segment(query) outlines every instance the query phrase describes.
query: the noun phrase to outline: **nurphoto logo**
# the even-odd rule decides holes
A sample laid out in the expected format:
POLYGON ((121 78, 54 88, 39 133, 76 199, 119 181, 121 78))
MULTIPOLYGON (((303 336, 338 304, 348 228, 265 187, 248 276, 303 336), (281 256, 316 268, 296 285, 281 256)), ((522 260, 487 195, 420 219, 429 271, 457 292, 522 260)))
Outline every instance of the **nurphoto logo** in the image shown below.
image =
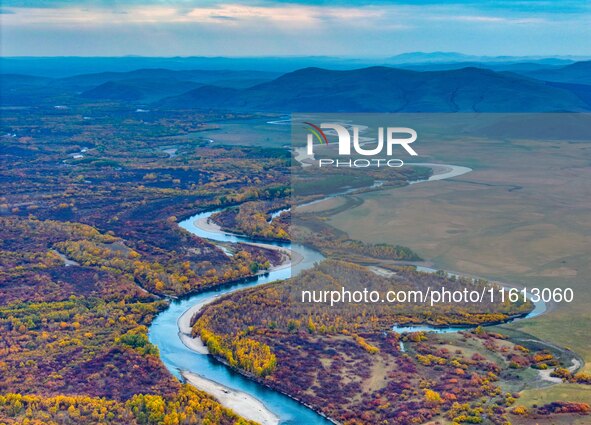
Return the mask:
POLYGON ((404 162, 400 159, 391 157, 395 152, 395 146, 401 146, 410 156, 418 156, 417 152, 409 145, 417 141, 417 133, 414 129, 406 127, 379 127, 377 131, 377 145, 374 138, 360 137, 360 133, 368 128, 357 125, 351 125, 349 130, 345 125, 334 123, 322 123, 318 126, 309 122, 303 122, 308 126, 307 141, 307 155, 314 156, 314 139, 319 144, 328 147, 332 145, 338 145, 338 158, 318 158, 318 167, 325 166, 354 168, 381 167, 385 166, 397 168, 403 166, 404 162), (329 130, 331 134, 336 134, 338 142, 330 143, 325 130, 329 130), (353 159, 352 155, 361 156, 353 159))

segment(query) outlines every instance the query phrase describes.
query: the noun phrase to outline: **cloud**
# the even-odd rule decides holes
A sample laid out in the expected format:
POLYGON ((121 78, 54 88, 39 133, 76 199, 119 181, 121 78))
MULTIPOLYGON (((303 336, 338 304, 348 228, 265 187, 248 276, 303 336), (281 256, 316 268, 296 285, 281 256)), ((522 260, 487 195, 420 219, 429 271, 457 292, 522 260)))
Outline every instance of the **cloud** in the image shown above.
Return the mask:
POLYGON ((101 25, 108 21, 113 24, 136 23, 170 23, 235 24, 239 22, 255 21, 283 25, 287 28, 300 28, 319 24, 323 21, 345 22, 349 25, 364 26, 363 22, 372 21, 382 24, 388 18, 390 29, 405 28, 423 20, 475 23, 533 25, 552 21, 573 19, 568 13, 575 10, 588 19, 591 14, 591 3, 585 0, 562 0, 557 8, 557 2, 545 0, 452 0, 444 2, 433 0, 400 0, 394 5, 386 0, 338 0, 334 1, 302 0, 276 1, 262 0, 245 3, 233 3, 222 0, 122 0, 87 0, 74 2, 62 0, 4 0, 4 14, 11 14, 19 16, 5 20, 6 24, 24 25, 41 24, 55 25, 64 24, 78 24, 101 25), (117 15, 128 15, 124 19, 117 15))
POLYGON ((213 19, 228 20, 237 20, 237 18, 231 16, 219 15, 211 15, 212 20, 213 19))
POLYGON ((451 15, 453 16, 439 17, 431 17, 432 20, 457 21, 477 23, 507 24, 540 24, 549 23, 548 19, 537 17, 509 18, 507 17, 493 16, 465 15, 451 15))
POLYGON ((296 0, 280 1, 256 0, 242 3, 237 0, 160 0, 156 1, 134 0, 59 1, 3 0, 1 46, 4 55, 46 54, 51 55, 100 55, 123 54, 152 55, 311 55, 386 56, 415 50, 428 51, 460 51, 478 55, 563 53, 590 55, 591 47, 579 41, 591 38, 591 30, 588 24, 591 14, 589 3, 566 0, 556 7, 557 2, 529 0, 471 0, 437 1, 433 0, 369 1, 316 1, 296 0), (577 8, 581 13, 570 13, 577 8))
MULTIPOLYGON (((453 7, 457 6, 478 8, 480 10, 501 10, 517 12, 525 12, 529 11, 573 13, 589 10, 589 2, 585 0, 563 0, 559 1, 553 0, 398 0, 394 3, 399 6, 439 6, 443 4, 453 7)), ((8 7, 35 8, 61 8, 74 6, 79 7, 103 7, 110 8, 136 6, 169 6, 181 8, 213 7, 219 4, 223 4, 226 0, 78 0, 74 2, 70 0, 3 0, 3 6, 8 7)), ((354 7, 377 6, 382 7, 394 4, 391 0, 255 0, 247 3, 256 6, 279 6, 289 4, 326 7, 326 6, 345 7, 354 7)))
POLYGON ((373 7, 361 8, 327 7, 299 5, 269 6, 250 6, 239 4, 221 4, 213 7, 185 8, 180 9, 168 6, 136 6, 125 9, 91 8, 70 7, 58 8, 11 8, 10 12, 15 15, 4 23, 10 25, 88 25, 92 26, 107 25, 152 23, 165 24, 177 23, 182 24, 207 24, 230 25, 241 23, 250 23, 256 25, 264 23, 280 25, 284 28, 302 28, 314 26, 326 20, 339 21, 348 25, 362 25, 369 20, 382 17, 385 13, 373 7))

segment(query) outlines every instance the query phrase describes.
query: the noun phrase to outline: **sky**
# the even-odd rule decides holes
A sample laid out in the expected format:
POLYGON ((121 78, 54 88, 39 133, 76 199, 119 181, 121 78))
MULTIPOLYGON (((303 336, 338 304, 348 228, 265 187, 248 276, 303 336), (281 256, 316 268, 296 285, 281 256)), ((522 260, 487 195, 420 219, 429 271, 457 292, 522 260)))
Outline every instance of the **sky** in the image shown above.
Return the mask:
POLYGON ((0 12, 1 37, 0 52, 2 56, 236 56, 303 56, 386 57, 411 51, 453 51, 476 55, 547 56, 570 55, 591 56, 591 0, 468 0, 434 1, 427 0, 387 1, 371 0, 301 1, 175 0, 2 0, 0 12))

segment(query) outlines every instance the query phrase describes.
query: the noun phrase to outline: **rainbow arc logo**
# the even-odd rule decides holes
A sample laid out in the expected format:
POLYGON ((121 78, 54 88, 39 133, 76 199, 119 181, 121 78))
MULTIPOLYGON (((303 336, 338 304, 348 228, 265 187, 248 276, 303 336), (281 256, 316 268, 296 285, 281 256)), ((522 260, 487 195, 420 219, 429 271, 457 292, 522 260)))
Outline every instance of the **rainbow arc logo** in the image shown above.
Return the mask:
POLYGON ((317 126, 309 122, 302 122, 305 124, 309 126, 312 133, 318 141, 318 143, 323 144, 329 144, 327 137, 320 127, 317 126))

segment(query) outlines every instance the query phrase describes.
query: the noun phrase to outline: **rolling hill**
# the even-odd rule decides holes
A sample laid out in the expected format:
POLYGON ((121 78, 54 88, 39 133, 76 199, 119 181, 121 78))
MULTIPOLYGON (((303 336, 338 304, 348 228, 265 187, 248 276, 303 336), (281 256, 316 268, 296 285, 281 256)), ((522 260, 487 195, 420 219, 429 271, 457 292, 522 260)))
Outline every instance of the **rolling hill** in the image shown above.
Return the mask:
POLYGON ((276 78, 279 74, 271 72, 253 71, 207 70, 138 69, 133 71, 119 72, 106 72, 77 75, 63 78, 51 78, 17 74, 0 74, 0 78, 4 105, 35 105, 45 103, 54 103, 58 97, 62 103, 77 103, 90 100, 153 102, 166 97, 178 95, 206 84, 227 87, 245 88, 276 78))
POLYGON ((107 72, 79 75, 63 78, 48 78, 9 74, 2 75, 2 103, 6 105, 26 105, 57 104, 76 104, 91 101, 118 101, 147 104, 164 109, 189 109, 208 110, 290 112, 529 112, 591 111, 591 62, 579 62, 564 67, 532 71, 526 68, 522 73, 542 73, 546 81, 513 72, 470 67, 435 70, 413 70, 380 66, 347 70, 330 70, 322 68, 305 68, 279 76, 275 73, 254 71, 141 69, 127 72, 107 72))
POLYGON ((548 81, 566 83, 591 85, 591 61, 581 61, 556 69, 548 69, 529 72, 527 75, 534 78, 548 81))
POLYGON ((214 84, 221 85, 220 82, 255 81, 259 82, 268 81, 281 75, 277 73, 256 71, 204 70, 180 70, 158 69, 141 69, 125 72, 107 72, 87 74, 83 74, 65 78, 55 79, 52 84, 68 89, 81 90, 88 90, 98 85, 110 82, 123 81, 162 81, 166 80, 171 81, 185 81, 194 82, 202 84, 214 84))
POLYGON ((372 67, 346 71, 338 71, 316 68, 307 68, 286 74, 274 80, 245 89, 225 89, 209 86, 201 87, 180 95, 167 98, 157 104, 162 108, 265 111, 284 112, 483 112, 544 112, 589 110, 590 106, 570 89, 514 74, 475 68, 428 72, 422 72, 385 67, 372 67))
POLYGON ((173 94, 180 94, 203 85, 196 82, 165 79, 130 79, 124 80, 108 81, 81 93, 80 96, 86 99, 131 101, 140 100, 155 100, 173 94))

